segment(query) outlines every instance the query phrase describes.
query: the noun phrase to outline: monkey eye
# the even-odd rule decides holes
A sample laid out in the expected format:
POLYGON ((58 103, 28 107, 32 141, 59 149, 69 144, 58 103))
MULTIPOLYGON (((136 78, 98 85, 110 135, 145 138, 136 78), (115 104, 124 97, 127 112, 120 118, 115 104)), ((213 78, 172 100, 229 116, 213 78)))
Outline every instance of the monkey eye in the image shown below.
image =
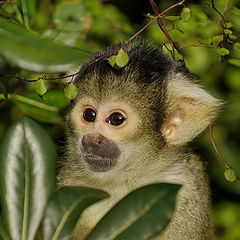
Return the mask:
POLYGON ((87 108, 83 113, 83 117, 85 121, 90 122, 94 122, 96 118, 96 113, 93 109, 89 108, 87 108))
POLYGON ((115 126, 120 125, 126 120, 124 116, 120 113, 119 112, 115 112, 111 114, 106 120, 106 122, 108 122, 110 124, 115 126))

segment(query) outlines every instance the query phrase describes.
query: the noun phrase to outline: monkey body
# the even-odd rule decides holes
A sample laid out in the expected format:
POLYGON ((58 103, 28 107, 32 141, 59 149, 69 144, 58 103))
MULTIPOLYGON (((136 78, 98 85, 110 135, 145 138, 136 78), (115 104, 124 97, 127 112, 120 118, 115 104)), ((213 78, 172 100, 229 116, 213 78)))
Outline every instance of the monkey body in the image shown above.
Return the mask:
POLYGON ((79 96, 74 100, 67 116, 68 131, 67 157, 63 164, 58 179, 59 186, 83 186, 102 189, 110 194, 109 198, 98 203, 85 210, 73 235, 73 239, 83 239, 96 224, 116 203, 130 192, 142 186, 159 182, 181 184, 182 188, 177 196, 176 209, 170 223, 163 232, 153 239, 160 240, 207 240, 211 238, 210 209, 210 201, 207 177, 202 162, 186 148, 186 144, 203 131, 214 118, 217 110, 221 103, 196 84, 183 64, 172 61, 159 51, 144 44, 135 43, 121 46, 128 52, 130 61, 124 68, 118 69, 113 68, 102 56, 110 57, 117 47, 105 50, 94 57, 103 59, 83 69, 74 80, 79 90, 79 96))
POLYGON ((67 186, 76 185, 76 181, 81 186, 93 187, 102 189, 109 193, 111 197, 99 203, 93 205, 84 212, 75 231, 73 240, 78 240, 83 239, 86 235, 107 212, 120 200, 130 192, 139 187, 150 184, 162 182, 182 184, 183 186, 179 193, 176 209, 176 211, 173 217, 174 221, 169 224, 165 231, 153 240, 170 240, 174 239, 179 240, 201 239, 204 240, 211 239, 210 212, 210 201, 207 177, 204 173, 204 168, 203 164, 196 156, 183 154, 183 156, 175 159, 176 161, 165 168, 159 170, 159 166, 157 165, 142 169, 134 177, 131 173, 127 174, 123 174, 122 178, 119 178, 114 181, 100 183, 98 182, 81 182, 81 179, 74 179, 66 173, 65 177, 66 181, 62 183, 67 186))

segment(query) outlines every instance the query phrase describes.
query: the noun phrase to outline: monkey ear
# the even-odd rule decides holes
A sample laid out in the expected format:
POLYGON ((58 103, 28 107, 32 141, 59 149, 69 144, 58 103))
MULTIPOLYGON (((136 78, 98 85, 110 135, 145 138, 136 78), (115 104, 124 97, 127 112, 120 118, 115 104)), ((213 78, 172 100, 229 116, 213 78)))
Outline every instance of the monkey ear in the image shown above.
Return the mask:
POLYGON ((195 138, 199 134, 213 121, 216 116, 219 109, 222 104, 222 102, 212 96, 204 90, 191 79, 189 79, 181 74, 177 74, 174 79, 170 79, 167 87, 168 91, 168 99, 167 101, 168 107, 166 119, 161 128, 162 133, 165 138, 167 143, 172 144, 183 144, 188 142, 195 138))

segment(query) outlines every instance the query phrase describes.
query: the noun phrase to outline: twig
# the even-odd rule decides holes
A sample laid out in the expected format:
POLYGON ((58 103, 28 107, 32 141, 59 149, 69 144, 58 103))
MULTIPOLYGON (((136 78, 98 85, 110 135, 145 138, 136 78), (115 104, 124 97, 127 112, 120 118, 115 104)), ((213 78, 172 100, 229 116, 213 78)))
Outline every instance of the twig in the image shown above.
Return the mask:
POLYGON ((23 77, 20 77, 16 75, 11 75, 0 74, 0 77, 14 78, 20 80, 27 82, 35 82, 41 79, 44 80, 56 80, 68 78, 76 75, 78 73, 73 73, 75 74, 66 75, 53 78, 49 78, 44 75, 45 76, 40 77, 37 79, 27 79, 23 77))
POLYGON ((28 79, 21 77, 20 77, 16 75, 10 75, 0 74, 0 77, 14 78, 20 80, 22 80, 26 82, 35 82, 41 79, 43 80, 47 80, 51 81, 52 80, 56 80, 68 78, 72 78, 73 80, 73 77, 82 72, 87 68, 97 62, 103 59, 107 58, 117 52, 121 49, 121 45, 120 47, 109 53, 107 54, 109 55, 105 55, 91 61, 87 64, 82 67, 78 72, 71 74, 57 77, 51 78, 46 77, 45 75, 36 79, 28 79))
POLYGON ((213 147, 218 156, 222 163, 225 169, 226 167, 226 169, 230 168, 226 162, 225 161, 223 157, 217 147, 217 144, 216 146, 213 136, 211 123, 209 126, 210 139, 213 147))
POLYGON ((221 18, 223 22, 224 27, 227 28, 226 22, 224 16, 223 15, 215 6, 214 0, 211 0, 211 5, 207 3, 202 3, 199 5, 204 5, 209 7, 213 9, 221 18))
MULTIPOLYGON (((170 36, 167 29, 166 30, 166 26, 163 23, 163 22, 160 17, 158 20, 157 18, 157 22, 159 27, 170 43, 172 47, 173 51, 171 52, 172 54, 173 59, 175 60, 175 50, 174 52, 175 48, 177 51, 177 48, 174 42, 170 36)), ((156 15, 159 15, 160 13, 159 9, 158 8, 158 7, 154 1, 155 0, 149 0, 153 10, 156 15)))
MULTIPOLYGON (((216 146, 213 136, 211 123, 209 126, 209 130, 211 143, 219 159, 223 165, 224 168, 227 169, 232 169, 232 167, 225 161, 218 148, 217 145, 216 146)), ((240 176, 236 176, 237 179, 240 180, 240 176)))
POLYGON ((223 15, 215 6, 214 0, 211 0, 212 8, 214 11, 215 9, 215 12, 219 14, 219 15, 222 19, 224 27, 228 28, 227 27, 226 22, 224 16, 223 15))
POLYGON ((127 43, 131 41, 139 35, 146 29, 147 29, 148 26, 155 21, 160 18, 167 12, 176 7, 179 6, 183 5, 186 0, 183 0, 169 7, 163 11, 155 17, 152 19, 146 24, 136 33, 126 41, 124 42, 127 43))
MULTIPOLYGON (((99 61, 110 56, 120 50, 121 46, 120 48, 116 49, 112 52, 108 54, 108 56, 106 55, 96 59, 87 64, 77 72, 73 74, 63 76, 59 77, 52 78, 48 78, 45 76, 40 77, 37 79, 28 79, 14 75, 6 75, 0 74, 0 77, 4 77, 13 78, 25 81, 26 82, 35 82, 40 79, 47 80, 56 80, 68 78, 72 77, 72 78, 78 74, 86 69, 86 68, 99 61)), ((129 43, 131 41, 144 31, 151 23, 161 18, 165 13, 178 6, 179 6, 183 5, 186 0, 183 0, 169 7, 163 11, 155 17, 144 26, 136 33, 126 41, 125 40, 125 44, 129 43)), ((165 32, 167 32, 166 30, 165 32)))

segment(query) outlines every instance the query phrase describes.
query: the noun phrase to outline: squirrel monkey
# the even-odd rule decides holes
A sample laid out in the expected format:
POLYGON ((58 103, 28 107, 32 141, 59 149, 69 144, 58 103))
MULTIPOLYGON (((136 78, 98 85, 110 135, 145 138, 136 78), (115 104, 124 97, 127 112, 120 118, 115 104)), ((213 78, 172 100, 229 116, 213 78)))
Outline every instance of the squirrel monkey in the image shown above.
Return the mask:
POLYGON ((58 177, 59 186, 83 186, 102 189, 109 193, 111 197, 86 209, 81 217, 72 238, 76 240, 83 239, 96 224, 116 203, 130 192, 144 185, 161 182, 181 184, 182 188, 178 193, 175 212, 169 225, 158 235, 153 239, 160 240, 207 240, 211 238, 211 225, 210 216, 211 212, 209 186, 203 163, 185 146, 206 128, 214 119, 221 104, 219 100, 213 97, 198 85, 193 79, 183 63, 172 61, 160 51, 144 43, 136 42, 120 46, 129 54, 129 62, 125 67, 117 69, 112 67, 107 60, 119 46, 107 49, 94 55, 93 59, 102 58, 93 64, 83 67, 74 80, 80 94, 73 102, 67 115, 68 132, 67 155, 58 177))

